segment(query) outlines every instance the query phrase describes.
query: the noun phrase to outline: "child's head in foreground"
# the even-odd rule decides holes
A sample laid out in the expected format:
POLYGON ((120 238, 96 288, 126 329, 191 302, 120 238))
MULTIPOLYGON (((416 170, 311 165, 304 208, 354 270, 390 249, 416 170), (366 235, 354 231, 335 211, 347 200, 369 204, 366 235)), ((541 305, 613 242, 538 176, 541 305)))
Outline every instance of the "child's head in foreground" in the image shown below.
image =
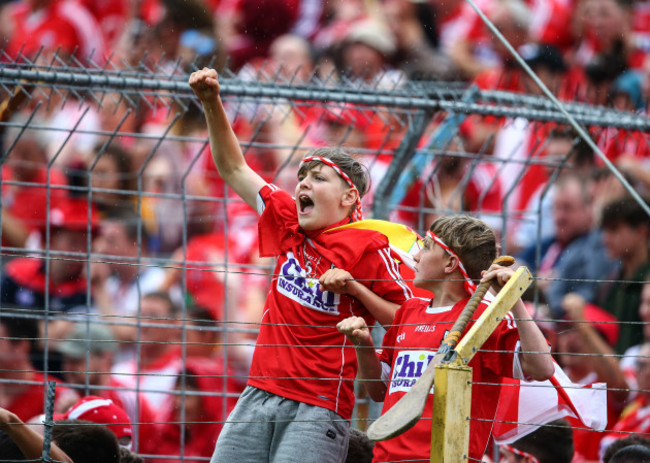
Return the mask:
MULTIPOLYGON (((470 280, 480 280, 482 271, 488 269, 497 255, 497 248, 496 237, 492 228, 480 219, 466 215, 450 215, 437 218, 432 224, 423 245, 430 250, 438 245, 448 255, 455 254, 462 264, 461 274, 464 270, 470 280)), ((426 280, 419 283, 427 285, 426 280)))
POLYGON ((361 220, 361 198, 368 192, 370 185, 367 168, 343 150, 339 148, 319 148, 308 153, 301 163, 298 173, 298 183, 295 190, 296 204, 300 226, 305 230, 318 230, 339 222, 349 217, 353 220, 361 220))

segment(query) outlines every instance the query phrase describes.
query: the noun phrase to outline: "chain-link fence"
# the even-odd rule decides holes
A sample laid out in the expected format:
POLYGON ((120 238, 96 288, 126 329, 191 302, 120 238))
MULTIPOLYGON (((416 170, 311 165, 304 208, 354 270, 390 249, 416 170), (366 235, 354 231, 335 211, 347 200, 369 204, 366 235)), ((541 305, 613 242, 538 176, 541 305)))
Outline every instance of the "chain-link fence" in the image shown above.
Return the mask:
MULTIPOLYGON (((257 216, 221 181, 212 164, 202 109, 188 85, 188 76, 169 66, 127 68, 110 63, 100 67, 54 58, 52 66, 7 62, 0 68, 2 152, 2 318, 18 318, 39 331, 3 329, 2 380, 8 409, 20 402, 25 417, 34 409, 43 411, 46 376, 32 374, 28 361, 60 381, 54 411, 63 412, 78 394, 106 397, 121 403, 134 423, 134 448, 144 454, 169 454, 155 435, 179 442, 180 454, 191 460, 195 448, 185 450, 185 436, 201 434, 204 446, 211 445, 244 384, 273 266, 257 254, 257 216), (31 358, 21 347, 20 338, 32 340, 31 358)), ((638 289, 639 278, 612 279, 611 271, 596 274, 569 269, 566 274, 553 273, 547 241, 562 232, 579 234, 599 228, 600 213, 618 193, 644 193, 645 155, 650 124, 644 115, 569 102, 563 108, 589 133, 609 160, 629 160, 625 177, 605 164, 568 124, 566 115, 544 97, 474 89, 460 84, 379 79, 374 86, 315 74, 302 85, 264 66, 236 74, 221 73, 221 95, 247 161, 264 179, 293 192, 299 161, 311 148, 338 145, 356 154, 369 169, 373 187, 364 201, 365 216, 401 222, 423 234, 436 216, 460 211, 481 217, 498 232, 502 253, 525 254, 538 283, 530 295, 531 311, 553 342, 564 330, 562 294, 583 289, 593 303, 604 286, 626 284, 638 289), (581 193, 594 198, 560 222, 552 211, 573 195, 569 178, 577 181, 581 193), (580 230, 571 230, 579 213, 584 221, 580 230)), ((376 414, 360 388, 353 423, 363 429, 376 414)), ((619 332, 635 336, 625 343, 642 342, 640 318, 623 319, 619 332)), ((582 250, 607 263, 603 243, 582 250)), ((593 358, 587 351, 565 351, 565 358, 593 358)))

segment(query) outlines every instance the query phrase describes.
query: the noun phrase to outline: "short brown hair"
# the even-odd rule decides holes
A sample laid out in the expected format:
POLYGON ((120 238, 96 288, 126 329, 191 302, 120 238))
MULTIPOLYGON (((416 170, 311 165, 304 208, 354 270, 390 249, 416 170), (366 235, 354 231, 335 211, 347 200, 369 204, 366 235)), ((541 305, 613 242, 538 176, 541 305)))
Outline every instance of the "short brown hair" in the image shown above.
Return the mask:
POLYGON ((432 223, 430 230, 457 254, 467 271, 470 278, 477 280, 481 278, 481 271, 487 270, 497 255, 496 237, 493 230, 484 222, 477 218, 460 214, 439 217, 432 223))
MULTIPOLYGON (((335 147, 325 147, 312 150, 304 157, 317 156, 322 157, 330 160, 336 164, 340 169, 348 175, 357 189, 361 198, 370 190, 370 177, 367 167, 358 161, 352 156, 341 148, 335 147)), ((320 162, 315 160, 307 162, 301 165, 298 174, 299 176, 312 168, 320 162)))

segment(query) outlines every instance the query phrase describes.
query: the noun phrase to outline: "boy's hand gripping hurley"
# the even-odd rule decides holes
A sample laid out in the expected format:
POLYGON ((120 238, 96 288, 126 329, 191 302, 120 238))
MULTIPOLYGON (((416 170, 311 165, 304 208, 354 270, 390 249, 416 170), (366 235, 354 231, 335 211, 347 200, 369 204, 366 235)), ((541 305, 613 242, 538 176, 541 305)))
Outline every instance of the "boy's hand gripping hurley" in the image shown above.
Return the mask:
MULTIPOLYGON (((374 441, 383 441, 401 434, 412 427, 422 416, 427 399, 434 382, 436 365, 453 358, 454 349, 473 314, 490 287, 490 281, 480 283, 439 348, 435 356, 421 376, 411 388, 396 404, 369 426, 367 433, 368 438, 374 441)), ((508 267, 514 263, 514 258, 510 256, 502 256, 495 259, 492 263, 508 267)))

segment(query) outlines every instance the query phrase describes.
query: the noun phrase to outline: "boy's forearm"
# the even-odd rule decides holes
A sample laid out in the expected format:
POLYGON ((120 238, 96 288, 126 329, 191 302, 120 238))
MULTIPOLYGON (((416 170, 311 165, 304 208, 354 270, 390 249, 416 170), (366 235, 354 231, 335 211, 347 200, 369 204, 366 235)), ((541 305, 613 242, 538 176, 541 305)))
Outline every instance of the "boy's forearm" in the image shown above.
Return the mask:
POLYGON ((207 125, 209 132, 211 153, 216 166, 220 174, 224 179, 232 172, 246 164, 237 138, 230 124, 220 96, 217 95, 212 99, 202 102, 207 125))
POLYGON ((212 99, 202 102, 207 125, 209 132, 210 146, 212 157, 219 174, 230 187, 248 204, 255 209, 256 205, 256 194, 266 182, 248 166, 241 150, 239 142, 235 133, 231 126, 219 95, 212 99))
POLYGON ((370 344, 371 345, 359 346, 355 348, 359 368, 358 373, 358 379, 363 385, 367 393, 374 401, 379 402, 383 401, 386 393, 386 386, 381 379, 382 375, 382 366, 375 352, 374 345, 370 344))
POLYGON ((554 374, 554 367, 548 344, 544 336, 535 321, 531 320, 529 315, 522 301, 518 300, 511 312, 516 320, 517 327, 519 334, 521 345, 521 352, 520 356, 522 368, 526 375, 538 381, 549 379, 554 374))
MULTIPOLYGON (((40 460, 43 452, 43 437, 31 427, 23 423, 15 414, 7 423, 2 425, 2 428, 5 432, 12 440, 16 444, 27 460, 40 460)), ((50 457, 54 460, 66 463, 74 463, 70 457, 52 441, 50 449, 50 457)))
POLYGON ((598 376, 598 380, 607 383, 609 392, 609 396, 616 400, 620 405, 629 397, 629 386, 620 367, 619 361, 615 354, 614 350, 601 337, 595 329, 591 326, 589 322, 583 321, 578 323, 578 329, 586 344, 589 351, 594 354, 594 368, 598 376))

